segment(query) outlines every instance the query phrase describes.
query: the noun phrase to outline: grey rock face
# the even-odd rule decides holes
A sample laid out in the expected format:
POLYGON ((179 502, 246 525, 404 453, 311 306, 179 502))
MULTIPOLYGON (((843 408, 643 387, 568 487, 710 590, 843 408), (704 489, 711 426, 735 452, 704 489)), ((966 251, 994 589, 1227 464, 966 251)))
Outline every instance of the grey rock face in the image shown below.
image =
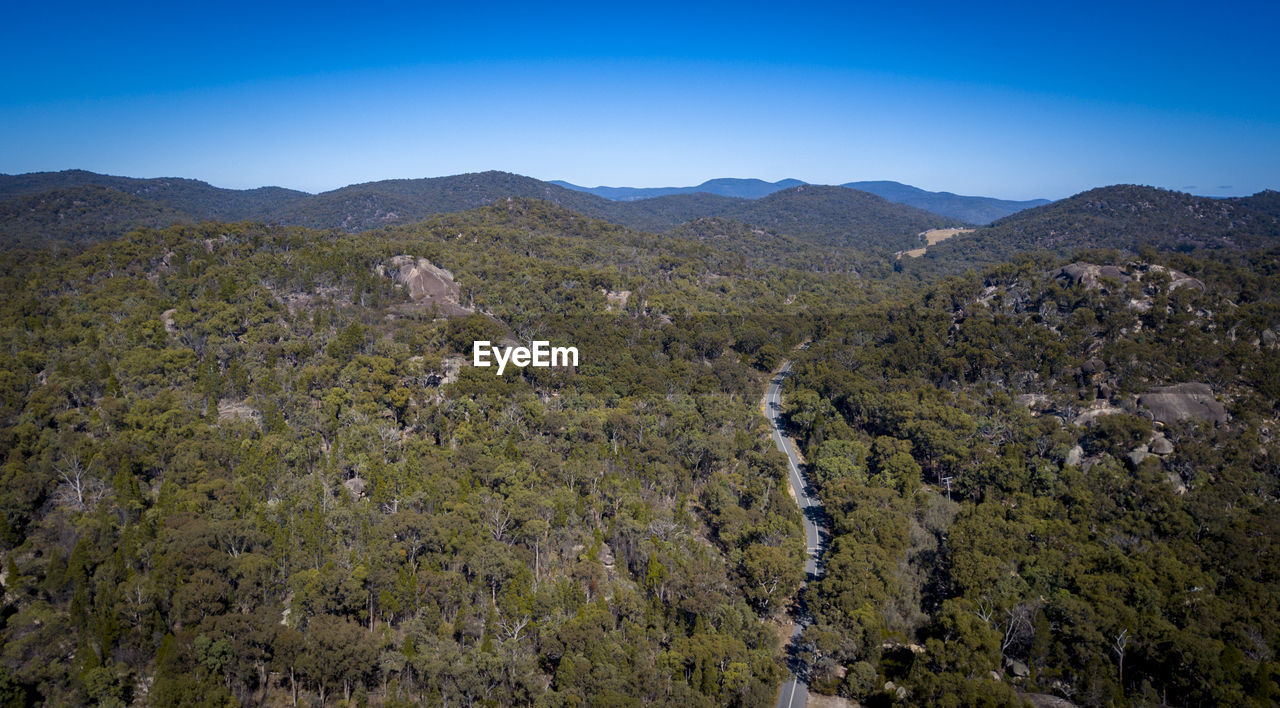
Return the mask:
POLYGON ((1203 383, 1184 383, 1153 389, 1139 396, 1139 403, 1150 410, 1155 421, 1165 423, 1191 418, 1219 423, 1227 422, 1228 416, 1225 406, 1215 398, 1209 386, 1203 383))

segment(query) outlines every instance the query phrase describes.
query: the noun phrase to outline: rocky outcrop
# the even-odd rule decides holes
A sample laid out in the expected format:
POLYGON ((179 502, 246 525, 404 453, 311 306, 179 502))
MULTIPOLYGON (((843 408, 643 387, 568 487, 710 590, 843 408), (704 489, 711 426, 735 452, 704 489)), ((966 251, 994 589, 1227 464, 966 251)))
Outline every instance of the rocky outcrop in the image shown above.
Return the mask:
POLYGON ((222 399, 218 405, 218 417, 220 421, 227 421, 242 420, 260 424, 262 418, 261 413, 248 404, 247 400, 238 400, 222 399))
POLYGON ((1102 266, 1090 263, 1076 262, 1063 267, 1052 275, 1057 278, 1066 280, 1073 284, 1078 284, 1090 289, 1102 289, 1105 284, 1103 280, 1111 280, 1121 284, 1131 281, 1132 277, 1126 274, 1124 269, 1118 266, 1102 266))
MULTIPOLYGON (((425 378, 425 385, 434 387, 447 385, 456 381, 463 366, 467 363, 468 359, 463 356, 454 356, 443 359, 439 370, 430 371, 425 378)), ((418 361, 424 361, 419 356, 418 361)))
POLYGON ((1185 273, 1156 264, 1130 264, 1126 266, 1100 265, 1083 262, 1075 262, 1050 273, 1051 277, 1061 279, 1073 284, 1082 285, 1089 289, 1107 290, 1110 283, 1122 285, 1136 280, 1150 282, 1156 274, 1168 275, 1170 291, 1183 286, 1204 292, 1205 286, 1203 282, 1185 273))
POLYGON ((346 480, 343 485, 354 499, 360 499, 365 496, 366 484, 364 479, 357 476, 346 480))
POLYGON ((1149 450, 1154 454, 1163 456, 1172 454, 1174 450, 1174 446, 1167 438, 1162 435, 1157 435, 1152 440, 1149 446, 1149 450))
POLYGON ((1039 393, 1019 394, 1015 400, 1020 404, 1028 408, 1033 414, 1044 411, 1049 409, 1052 403, 1050 399, 1047 395, 1039 393))
POLYGON ((613 291, 607 290, 603 290, 606 300, 606 311, 616 310, 620 311, 625 310, 628 301, 631 294, 630 290, 613 291))
POLYGON ((1157 456, 1151 453, 1146 445, 1141 445, 1130 451, 1127 456, 1131 466, 1135 469, 1141 465, 1145 460, 1153 458, 1159 459, 1157 456))
POLYGON ((1140 395, 1138 400, 1139 404, 1147 408, 1156 422, 1167 423, 1187 419, 1195 419, 1209 421, 1220 424, 1227 422, 1228 416, 1225 406, 1215 398, 1211 388, 1205 383, 1183 383, 1170 386, 1156 388, 1140 395))
POLYGON ((1103 402, 1099 402, 1089 409, 1082 412, 1075 418, 1074 423, 1081 426, 1089 426, 1095 423, 1097 419, 1105 416, 1122 414, 1126 412, 1122 409, 1103 402))
POLYGON ((407 290, 411 301, 409 308, 418 310, 434 307, 441 316, 458 316, 469 314, 473 310, 462 305, 460 299, 460 289, 451 272, 436 266, 424 258, 415 258, 409 255, 398 255, 389 260, 387 268, 378 267, 380 274, 390 275, 407 290))

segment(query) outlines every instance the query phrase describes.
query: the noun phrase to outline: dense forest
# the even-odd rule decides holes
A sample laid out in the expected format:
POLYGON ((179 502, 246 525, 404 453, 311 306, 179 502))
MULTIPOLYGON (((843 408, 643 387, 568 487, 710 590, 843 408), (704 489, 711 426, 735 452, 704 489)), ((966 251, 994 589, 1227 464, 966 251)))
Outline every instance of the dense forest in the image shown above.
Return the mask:
POLYGON ((1082 253, 1078 262, 1033 257, 941 282, 917 298, 852 309, 820 324, 817 339, 797 364, 789 412, 833 525, 826 575, 805 594, 817 620, 804 635, 815 665, 814 688, 875 701, 886 678, 903 687, 920 704, 957 705, 1017 701, 1015 690, 1057 695, 1083 705, 1271 705, 1280 697, 1274 648, 1280 640, 1280 520, 1280 442, 1276 438, 1280 388, 1280 250, 1243 254, 1152 257, 1158 264, 1114 251, 1082 253))
POLYGON ((769 701, 783 675, 777 632, 769 624, 800 582, 802 545, 779 454, 768 449, 756 405, 761 372, 803 335, 790 279, 718 274, 716 260, 743 260, 679 239, 655 250, 643 235, 535 202, 518 202, 372 237, 240 224, 145 230, 66 258, 51 251, 12 253, 3 262, 3 394, 5 599, 4 682, 8 696, 62 704, 216 705, 296 698, 305 702, 623 704, 643 700, 685 705, 758 704, 769 701), (504 377, 453 362, 476 339, 545 338, 583 350, 577 370, 530 369, 504 377), (402 254, 450 268, 470 315, 439 318, 436 304, 414 302, 389 265, 402 254), (629 291, 624 305, 605 294, 629 291))
MULTIPOLYGON (((886 252, 895 242, 853 243, 839 234, 876 231, 888 216, 823 187, 765 196, 798 206, 752 224, 733 215, 692 219, 663 234, 641 232, 546 201, 511 197, 482 208, 354 233, 248 222, 180 224, 72 247, 10 248, 0 254, 0 584, 0 700, 12 705, 772 705, 786 674, 790 611, 803 606, 810 622, 791 650, 812 690, 875 705, 1019 705, 1052 697, 1080 705, 1270 705, 1280 698, 1275 650, 1280 644, 1280 440, 1280 251, 1266 226, 1267 204, 1233 204, 1255 237, 1223 245, 1217 225, 1185 244, 1086 243, 1118 248, 1046 253, 1040 240, 984 251, 1001 224, 943 244, 969 256, 904 263, 886 252), (801 588, 805 548, 799 514, 759 405, 766 383, 785 359, 794 366, 785 391, 785 421, 806 455, 806 474, 829 515, 822 574, 801 588), (578 366, 511 370, 501 376, 468 364, 474 340, 577 346, 578 366), (843 226, 824 235, 795 228, 804 209, 843 226)), ((1178 223, 1175 215, 1107 216, 1129 224, 1178 223)))

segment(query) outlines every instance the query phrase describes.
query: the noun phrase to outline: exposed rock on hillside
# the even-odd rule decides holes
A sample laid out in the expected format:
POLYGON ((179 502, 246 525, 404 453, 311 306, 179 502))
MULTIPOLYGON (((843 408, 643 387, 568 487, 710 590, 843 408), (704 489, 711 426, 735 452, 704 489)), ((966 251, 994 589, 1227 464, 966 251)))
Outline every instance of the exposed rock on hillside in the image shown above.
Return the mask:
POLYGON ((1155 421, 1162 423, 1191 418, 1219 423, 1224 423, 1229 419, 1225 406, 1215 398, 1209 386, 1203 383, 1183 383, 1170 386, 1156 388, 1139 396, 1139 403, 1150 410, 1155 421))
POLYGON ((364 479, 357 476, 346 480, 343 485, 354 499, 360 499, 365 496, 366 484, 364 479))
POLYGON ((1164 456, 1174 453, 1174 446, 1167 438, 1162 435, 1156 435, 1150 443, 1149 449, 1151 453, 1164 456))
POLYGON ((458 316, 469 314, 472 310, 460 304, 460 289, 450 271, 437 267, 424 258, 415 258, 409 255, 398 255, 391 259, 385 271, 407 290, 412 303, 409 307, 413 309, 424 309, 434 306, 441 316, 458 316))
POLYGON ((1061 268, 1054 275, 1058 278, 1067 280, 1075 284, 1083 284, 1086 288, 1097 289, 1103 286, 1102 279, 1108 279, 1123 283, 1132 280, 1121 267, 1112 265, 1102 266, 1088 263, 1076 262, 1061 268))
POLYGON ((261 413, 248 404, 247 400, 221 400, 218 405, 218 417, 220 421, 244 420, 256 423, 261 423, 261 413))
POLYGON ((1100 265, 1082 262, 1076 262, 1063 267, 1050 275, 1092 289, 1106 290, 1109 281, 1122 285, 1135 281, 1151 280, 1162 275, 1168 275, 1170 291, 1179 287, 1189 287, 1201 291, 1206 290, 1203 282, 1180 271, 1153 264, 1130 264, 1124 267, 1113 265, 1100 265))
POLYGON ((625 310, 628 300, 631 294, 630 290, 613 291, 609 290, 604 290, 606 301, 606 309, 611 311, 615 309, 620 311, 625 310))
POLYGON ((1124 410, 1104 402, 1097 402, 1094 406, 1078 415, 1074 421, 1075 425, 1088 426, 1096 423, 1097 419, 1105 416, 1123 414, 1124 410))

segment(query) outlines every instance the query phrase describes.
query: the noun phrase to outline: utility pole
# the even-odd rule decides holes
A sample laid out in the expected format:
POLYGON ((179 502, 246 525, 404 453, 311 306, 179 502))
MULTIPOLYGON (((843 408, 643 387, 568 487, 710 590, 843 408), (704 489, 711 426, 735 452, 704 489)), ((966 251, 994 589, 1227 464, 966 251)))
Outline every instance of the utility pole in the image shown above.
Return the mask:
POLYGON ((947 497, 950 502, 951 500, 951 482, 953 478, 952 476, 944 476, 941 481, 945 483, 947 488, 947 497))

